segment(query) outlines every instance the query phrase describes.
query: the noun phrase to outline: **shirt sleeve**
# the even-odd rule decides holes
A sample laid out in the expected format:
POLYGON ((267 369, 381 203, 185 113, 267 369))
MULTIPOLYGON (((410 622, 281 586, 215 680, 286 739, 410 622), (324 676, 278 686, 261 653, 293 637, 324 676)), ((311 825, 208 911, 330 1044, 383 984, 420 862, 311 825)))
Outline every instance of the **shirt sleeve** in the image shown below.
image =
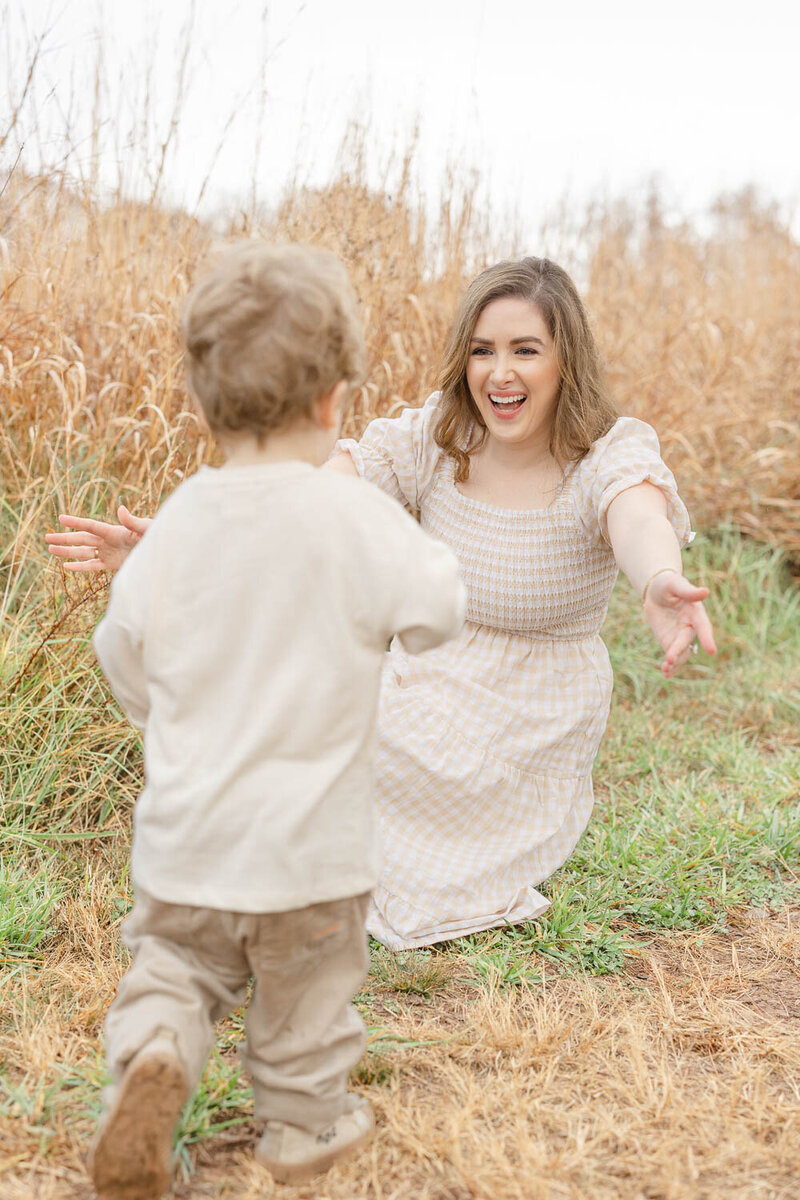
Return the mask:
POLYGON ((144 633, 147 609, 152 591, 151 573, 155 534, 152 525, 144 537, 131 552, 113 579, 108 608, 93 637, 93 646, 100 665, 115 697, 134 726, 145 729, 149 710, 149 700, 144 664, 144 633))
POLYGON ((439 412, 440 392, 430 396, 422 408, 405 408, 399 417, 374 419, 367 427, 360 440, 342 439, 337 442, 335 452, 348 452, 360 476, 377 485, 383 491, 414 513, 419 509, 422 496, 431 482, 443 452, 434 440, 434 431, 439 412))
POLYGON ((361 626, 372 645, 384 649, 398 636, 408 653, 416 654, 432 648, 457 635, 461 630, 466 608, 466 597, 457 557, 449 547, 426 533, 414 519, 394 502, 374 489, 369 489, 356 511, 359 544, 351 563, 357 574, 356 608, 361 626))
POLYGON ((393 629, 408 653, 417 654, 433 648, 456 636, 462 628, 466 609, 466 592, 460 577, 458 560, 451 550, 425 533, 415 523, 414 536, 410 540, 402 583, 392 621, 393 629))
POLYGON ((617 420, 611 430, 596 442, 584 460, 578 464, 575 494, 579 517, 588 534, 594 540, 604 539, 608 543, 607 513, 612 501, 625 490, 644 482, 649 482, 660 489, 667 502, 667 515, 682 548, 694 539, 688 512, 678 493, 675 478, 661 457, 658 437, 651 426, 635 418, 623 417, 617 420))

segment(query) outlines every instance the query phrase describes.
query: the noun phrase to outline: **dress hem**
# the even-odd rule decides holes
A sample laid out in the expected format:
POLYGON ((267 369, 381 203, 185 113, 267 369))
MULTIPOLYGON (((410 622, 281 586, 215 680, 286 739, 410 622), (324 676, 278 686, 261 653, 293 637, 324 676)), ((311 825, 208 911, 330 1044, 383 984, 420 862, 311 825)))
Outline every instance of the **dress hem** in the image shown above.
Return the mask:
POLYGON ((421 929, 411 937, 402 937, 389 927, 372 901, 369 908, 366 925, 367 933, 393 952, 421 948, 456 939, 497 927, 516 925, 537 918, 551 906, 551 902, 531 886, 526 886, 505 910, 480 917, 470 918, 421 929))

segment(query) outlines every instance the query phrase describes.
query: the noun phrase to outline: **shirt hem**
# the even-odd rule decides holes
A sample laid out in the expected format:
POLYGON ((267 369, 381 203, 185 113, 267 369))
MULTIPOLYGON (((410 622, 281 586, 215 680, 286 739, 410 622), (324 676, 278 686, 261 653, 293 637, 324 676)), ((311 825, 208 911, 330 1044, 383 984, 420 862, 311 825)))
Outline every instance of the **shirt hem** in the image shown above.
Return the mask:
POLYGON ((371 892, 379 879, 377 873, 351 879, 337 886, 324 887, 310 891, 283 893, 248 893, 208 890, 194 886, 183 888, 161 886, 157 880, 142 877, 133 872, 134 889, 138 887, 160 902, 188 907, 210 909, 227 912, 255 914, 285 912, 307 908, 313 905, 342 899, 371 892))

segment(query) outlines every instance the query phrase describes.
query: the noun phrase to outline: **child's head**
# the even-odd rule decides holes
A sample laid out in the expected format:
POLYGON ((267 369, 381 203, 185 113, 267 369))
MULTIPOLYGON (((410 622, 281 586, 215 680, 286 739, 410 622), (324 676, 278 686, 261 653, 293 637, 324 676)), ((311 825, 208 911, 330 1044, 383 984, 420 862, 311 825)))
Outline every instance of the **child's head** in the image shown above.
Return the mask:
POLYGON ((297 245, 272 246, 255 240, 226 247, 187 297, 182 320, 188 382, 211 430, 220 434, 249 434, 260 438, 314 416, 315 402, 330 392, 341 380, 356 384, 364 375, 364 340, 355 300, 344 266, 331 252, 297 245))

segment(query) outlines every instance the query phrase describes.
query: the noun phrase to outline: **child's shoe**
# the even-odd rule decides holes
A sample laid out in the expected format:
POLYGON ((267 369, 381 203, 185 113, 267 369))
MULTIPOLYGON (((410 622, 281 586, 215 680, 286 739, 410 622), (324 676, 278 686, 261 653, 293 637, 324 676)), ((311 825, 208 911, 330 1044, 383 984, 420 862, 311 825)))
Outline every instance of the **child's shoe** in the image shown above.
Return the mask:
POLYGON ((159 1200, 170 1181, 173 1132, 181 1109, 188 1097, 188 1087, 185 1070, 178 1054, 174 1035, 169 1030, 161 1030, 129 1061, 109 1108, 102 1118, 89 1157, 89 1171, 100 1200, 159 1200))
POLYGON ((255 1151, 256 1160, 269 1171, 278 1183, 299 1184, 328 1169, 334 1162, 350 1157, 371 1140, 375 1125, 371 1106, 364 1098, 348 1094, 346 1110, 333 1124, 316 1134, 293 1125, 275 1121, 267 1121, 264 1133, 255 1151))

